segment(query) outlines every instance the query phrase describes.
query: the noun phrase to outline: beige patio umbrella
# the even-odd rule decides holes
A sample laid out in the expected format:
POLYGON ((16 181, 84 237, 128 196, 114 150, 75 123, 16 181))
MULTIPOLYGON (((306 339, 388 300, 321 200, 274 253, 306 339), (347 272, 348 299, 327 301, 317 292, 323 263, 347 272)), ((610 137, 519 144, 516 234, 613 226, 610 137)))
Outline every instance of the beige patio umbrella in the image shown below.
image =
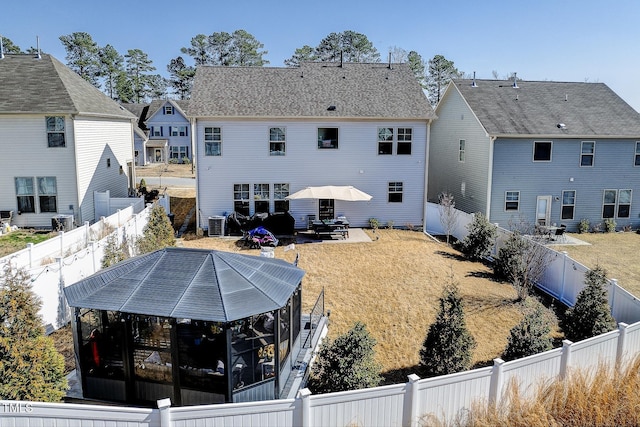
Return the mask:
POLYGON ((303 199, 331 199, 347 201, 368 201, 372 199, 372 196, 352 186, 317 186, 313 187, 307 187, 284 198, 290 200, 303 199))

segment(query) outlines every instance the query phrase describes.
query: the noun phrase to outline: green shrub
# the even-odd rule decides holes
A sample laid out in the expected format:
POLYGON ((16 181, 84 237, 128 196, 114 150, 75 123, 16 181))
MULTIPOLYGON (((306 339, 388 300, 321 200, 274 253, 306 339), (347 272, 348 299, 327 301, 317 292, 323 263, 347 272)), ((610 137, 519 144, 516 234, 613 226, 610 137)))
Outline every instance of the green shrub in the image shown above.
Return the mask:
POLYGON ((578 228, 578 232, 582 234, 583 233, 588 233, 590 230, 590 222, 588 219, 584 218, 580 220, 578 228))
POLYGON ((489 222, 486 216, 481 213, 475 213, 473 220, 467 227, 469 232, 461 244, 461 250, 463 254, 472 260, 481 260, 487 257, 491 252, 497 233, 497 227, 489 222))
POLYGON ((139 254, 151 252, 155 250, 164 248, 168 246, 175 246, 176 242, 173 228, 167 214, 162 206, 154 204, 149 214, 149 218, 148 222, 143 229, 143 235, 136 241, 136 246, 139 254))
POLYGON ((605 228, 608 233, 612 233, 616 231, 616 227, 617 225, 616 221, 612 218, 608 218, 604 220, 605 228))
POLYGON ((476 345, 475 340, 466 327, 462 298, 459 296, 457 285, 453 282, 445 287, 439 301, 439 310, 434 323, 430 325, 428 332, 420 352, 420 370, 424 377, 431 377, 463 371, 470 368, 474 349, 476 345))
POLYGON ((363 323, 357 322, 351 330, 344 334, 337 337, 334 342, 328 341, 323 343, 317 357, 318 357, 309 380, 308 387, 315 393, 325 393, 359 389, 377 386, 381 381, 381 367, 375 360, 375 339, 371 336, 363 323))
POLYGON ((551 311, 547 309, 536 299, 532 297, 528 297, 523 301, 522 308, 523 319, 510 330, 507 346, 502 356, 505 361, 513 360, 544 352, 552 348, 553 341, 550 334, 552 321, 555 321, 555 316, 551 311))
POLYGON ((371 228, 372 228, 374 232, 378 229, 380 225, 380 221, 378 219, 374 218, 370 218, 369 220, 369 224, 371 228))
POLYGON ((616 327, 616 323, 611 314, 611 311, 607 299, 607 286, 606 271, 599 266, 597 266, 585 274, 585 286, 578 295, 574 306, 566 311, 564 319, 561 324, 565 334, 566 338, 572 341, 579 341, 614 330, 616 327))

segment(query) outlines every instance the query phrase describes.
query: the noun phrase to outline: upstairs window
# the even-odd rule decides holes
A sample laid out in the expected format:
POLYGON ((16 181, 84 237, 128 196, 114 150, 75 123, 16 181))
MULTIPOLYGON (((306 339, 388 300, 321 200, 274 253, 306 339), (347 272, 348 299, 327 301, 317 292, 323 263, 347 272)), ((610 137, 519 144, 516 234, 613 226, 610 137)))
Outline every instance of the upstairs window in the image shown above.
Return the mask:
POLYGON ((47 137, 48 147, 52 148, 59 147, 66 147, 65 136, 65 118, 60 116, 49 116, 45 118, 46 122, 47 137))
POLYGON ((57 212, 57 183, 55 177, 38 177, 37 180, 38 186, 39 204, 40 212, 54 213, 57 212))
POLYGON ((221 137, 221 127, 205 127, 204 130, 205 156, 221 156, 221 146, 222 142, 221 137))
POLYGON ((635 154, 634 165, 636 166, 640 166, 640 141, 637 141, 635 147, 635 154))
POLYGON ((506 191, 505 194, 505 211, 518 211, 519 209, 519 200, 520 192, 518 191, 506 191))
POLYGON ((269 133, 269 152, 271 156, 285 155, 286 145, 286 132, 284 127, 271 127, 269 133))
POLYGON ((540 162, 547 162, 551 161, 552 155, 552 142, 548 141, 535 141, 534 144, 533 161, 540 162))
POLYGON ((19 213, 35 213, 35 194, 34 179, 31 177, 15 177, 15 183, 17 199, 17 207, 19 213))
POLYGON ((162 126, 152 126, 151 129, 150 133, 152 137, 162 137, 163 135, 163 133, 162 126))
POLYGON ((318 128, 318 149, 338 149, 338 128, 318 128))
POLYGON ((583 141, 581 144, 580 166, 589 167, 593 166, 595 150, 595 142, 591 141, 583 141))
POLYGON ((464 139, 460 139, 459 142, 459 156, 458 161, 464 163, 465 161, 465 150, 466 142, 464 139))
POLYGON ((397 128, 397 140, 398 138, 397 147, 397 155, 410 155, 412 150, 412 128, 397 128))
POLYGON ((170 129, 170 136, 187 136, 187 127, 185 126, 171 126, 170 129))
POLYGON ((382 128, 378 128, 378 155, 391 155, 393 148, 393 128, 384 127, 382 128))
POLYGON ((164 114, 167 115, 173 115, 174 113, 174 109, 172 105, 165 105, 164 108, 164 114))
POLYGON ((403 199, 403 182, 389 182, 388 187, 388 203, 401 203, 403 199))

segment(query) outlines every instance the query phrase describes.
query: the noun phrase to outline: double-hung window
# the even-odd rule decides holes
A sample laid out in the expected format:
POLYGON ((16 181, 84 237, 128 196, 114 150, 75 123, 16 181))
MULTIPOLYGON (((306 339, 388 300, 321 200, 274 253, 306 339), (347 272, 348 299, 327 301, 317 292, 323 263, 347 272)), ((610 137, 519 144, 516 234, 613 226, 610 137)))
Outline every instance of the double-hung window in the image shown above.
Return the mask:
POLYGON ((15 182, 18 212, 21 213, 35 213, 35 194, 34 179, 31 177, 16 177, 15 182))
POLYGON ((188 158, 188 146, 170 146, 170 158, 180 160, 186 158, 188 158))
POLYGON ((65 118, 60 116, 49 116, 45 118, 46 122, 47 137, 48 147, 52 148, 59 147, 66 147, 65 136, 65 118))
POLYGON ((634 165, 636 166, 640 166, 640 141, 637 141, 635 144, 635 150, 634 165))
POLYGON ((248 216, 249 214, 249 184, 234 184, 234 211, 243 215, 248 216))
POLYGON ((576 190, 567 190, 562 192, 561 219, 565 220, 570 220, 574 219, 575 211, 575 206, 576 190))
POLYGON ((386 127, 378 128, 378 155, 391 155, 393 150, 393 128, 386 127))
POLYGON ((162 137, 163 135, 162 126, 152 126, 151 129, 150 133, 152 137, 162 137))
POLYGON ((167 115, 172 115, 174 114, 174 110, 172 105, 165 105, 164 108, 164 114, 167 115))
POLYGON ((397 128, 397 155, 411 155, 412 149, 412 128, 397 128))
POLYGON ((285 155, 286 149, 286 131, 284 127, 271 127, 269 131, 269 154, 272 156, 280 156, 285 155))
POLYGON ((595 146, 595 141, 582 141, 581 146, 580 167, 589 167, 593 166, 594 162, 595 146))
POLYGON ((534 144, 533 157, 533 161, 538 162, 550 162, 552 159, 552 141, 535 141, 534 144))
POLYGON ((464 163, 465 161, 465 154, 466 144, 466 140, 462 139, 460 139, 459 142, 459 154, 458 158, 459 162, 464 163))
POLYGON ((187 127, 185 126, 171 126, 170 129, 170 136, 187 136, 187 127))
POLYGON ((289 212, 289 202, 286 198, 289 194, 289 183, 274 183, 274 212, 289 212))
POLYGON ((221 147, 222 143, 221 134, 221 127, 204 127, 204 134, 205 156, 221 156, 221 147))
POLYGON ((388 187, 388 203, 401 203, 403 199, 403 182, 389 182, 388 187))
POLYGON ((505 211, 518 211, 519 209, 519 204, 520 192, 518 191, 506 191, 505 194, 505 211))
POLYGON ((604 190, 603 199, 603 212, 602 217, 605 219, 617 217, 618 218, 630 218, 630 210, 632 198, 632 189, 622 189, 618 190, 612 189, 608 189, 604 190))
POLYGON ((270 198, 269 189, 269 183, 265 184, 254 184, 253 197, 254 195, 254 209, 256 213, 269 213, 269 202, 270 198))
POLYGON ((53 213, 57 212, 57 183, 55 177, 38 177, 37 180, 40 212, 47 213, 53 213))
POLYGON ((338 128, 318 128, 318 149, 338 149, 338 128))

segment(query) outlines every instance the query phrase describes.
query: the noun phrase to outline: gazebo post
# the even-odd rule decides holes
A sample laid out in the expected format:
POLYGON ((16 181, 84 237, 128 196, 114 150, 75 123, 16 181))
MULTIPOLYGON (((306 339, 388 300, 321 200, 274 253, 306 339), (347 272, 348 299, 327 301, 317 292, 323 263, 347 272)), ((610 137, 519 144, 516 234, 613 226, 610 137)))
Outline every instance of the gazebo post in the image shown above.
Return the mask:
POLYGON ((225 329, 226 351, 225 374, 226 381, 227 385, 227 403, 233 403, 233 390, 234 386, 233 381, 233 371, 234 367, 231 366, 232 358, 232 333, 230 323, 225 323, 225 329))
POLYGON ((179 354, 179 343, 177 327, 177 323, 175 318, 170 318, 169 322, 171 327, 170 336, 171 343, 170 344, 171 348, 172 368, 172 378, 174 399, 173 400, 176 406, 182 406, 182 397, 180 379, 179 354))

